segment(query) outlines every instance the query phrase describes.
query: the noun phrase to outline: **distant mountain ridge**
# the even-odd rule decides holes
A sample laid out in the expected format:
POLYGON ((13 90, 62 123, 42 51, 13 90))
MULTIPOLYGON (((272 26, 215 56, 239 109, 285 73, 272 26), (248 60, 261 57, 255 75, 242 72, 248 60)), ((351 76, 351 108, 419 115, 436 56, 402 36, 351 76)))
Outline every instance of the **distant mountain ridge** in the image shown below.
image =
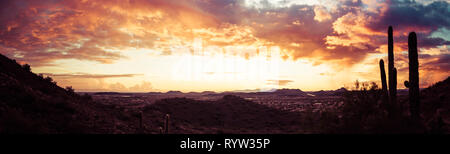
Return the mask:
POLYGON ((312 92, 308 92, 311 94, 315 96, 339 96, 344 93, 348 91, 347 89, 342 87, 343 88, 340 88, 336 90, 329 90, 325 91, 323 90, 312 92))
MULTIPOLYGON (((195 92, 189 92, 185 93, 180 91, 176 91, 158 92, 148 92, 145 94, 156 95, 183 95, 181 94, 190 95, 217 95, 238 94, 244 94, 265 95, 270 95, 291 96, 310 96, 305 92, 299 89, 288 89, 284 88, 286 89, 273 89, 269 91, 249 90, 238 90, 234 91, 218 92, 211 91, 195 92)), ((92 94, 97 95, 114 95, 129 94, 133 94, 131 93, 111 92, 97 92, 92 94)))

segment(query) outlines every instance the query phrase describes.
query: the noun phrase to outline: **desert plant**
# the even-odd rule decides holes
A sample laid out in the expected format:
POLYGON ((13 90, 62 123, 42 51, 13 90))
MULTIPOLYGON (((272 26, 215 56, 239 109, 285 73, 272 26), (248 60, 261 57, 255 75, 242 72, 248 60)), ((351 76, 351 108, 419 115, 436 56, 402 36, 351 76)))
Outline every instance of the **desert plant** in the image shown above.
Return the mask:
POLYGON ((386 76, 384 65, 384 61, 381 59, 379 63, 380 67, 380 71, 381 79, 382 87, 383 103, 387 103, 388 101, 388 94, 386 76))
MULTIPOLYGON (((407 88, 409 88, 410 114, 413 119, 419 119, 420 117, 419 81, 418 62, 417 39, 415 32, 410 32, 408 39, 408 46, 409 68, 409 81, 405 81, 404 83, 407 88)), ((390 106, 388 111, 390 115, 398 113, 396 102, 397 70, 394 66, 393 41, 393 31, 392 26, 389 26, 388 33, 388 43, 389 77, 389 96, 390 106)), ((383 75, 385 76, 384 69, 384 64, 383 60, 380 60, 380 67, 381 79, 383 86, 383 90, 385 89, 384 83, 386 79, 383 75)))
MULTIPOLYGON (((331 133, 361 133, 372 132, 378 127, 378 123, 373 122, 384 118, 384 109, 379 107, 379 101, 382 95, 382 90, 378 89, 376 84, 371 86, 369 90, 363 86, 357 91, 351 91, 344 93, 343 98, 343 105, 337 108, 337 113, 329 113, 332 115, 322 114, 320 117, 321 122, 326 124, 329 127, 322 128, 324 132, 331 133), (339 116, 341 118, 332 120, 334 119, 329 116, 339 116)), ((360 82, 361 85, 365 85, 368 83, 360 82)))
POLYGON ((163 131, 163 128, 161 127, 159 127, 159 133, 161 134, 165 133, 163 131))
POLYGON ((38 77, 43 80, 44 78, 44 76, 41 72, 40 74, 39 72, 38 77))
POLYGON ((68 86, 64 89, 71 95, 75 94, 75 92, 72 86, 68 86))
MULTIPOLYGON (((411 118, 405 118, 402 114, 402 109, 397 102, 397 70, 394 66, 393 49, 393 44, 392 27, 389 27, 388 33, 388 38, 389 80, 389 84, 386 83, 386 73, 384 67, 384 61, 381 59, 379 63, 382 88, 381 90, 372 90, 366 91, 366 83, 357 81, 355 83, 356 91, 349 92, 344 95, 344 103, 340 110, 341 118, 335 122, 326 116, 322 120, 329 123, 337 123, 335 127, 330 128, 336 132, 345 133, 347 132, 356 133, 361 133, 370 132, 374 133, 378 132, 387 133, 404 133, 423 132, 424 128, 420 122, 419 99, 419 83, 418 64, 417 41, 416 34, 413 32, 410 33, 408 42, 409 50, 409 81, 405 81, 405 86, 409 88, 409 95, 411 118), (379 100, 381 99, 385 105, 379 105, 379 100), (385 114, 387 110, 387 115, 385 114)), ((442 120, 437 116, 433 129, 441 133, 442 124, 442 120)))
POLYGON ((355 84, 355 90, 357 91, 361 89, 359 89, 360 87, 360 83, 357 79, 354 84, 355 84))
POLYGON ((43 79, 48 82, 53 82, 53 79, 49 76, 48 76, 43 79))
POLYGON ((165 119, 165 129, 164 133, 167 134, 169 134, 169 125, 170 115, 168 114, 166 114, 165 119))
POLYGON ((409 90, 410 113, 412 118, 416 120, 420 118, 420 113, 419 82, 419 75, 418 68, 419 66, 418 59, 417 40, 416 33, 412 31, 409 35, 408 39, 408 43, 409 71, 409 81, 405 81, 405 86, 410 89, 409 90))
POLYGON ((394 54, 393 47, 394 49, 393 42, 393 30, 392 26, 389 26, 388 31, 388 66, 389 84, 389 96, 391 104, 392 105, 394 105, 396 102, 397 88, 396 75, 396 71, 394 74, 395 69, 394 64, 394 54))
POLYGON ((378 90, 379 89, 378 85, 374 82, 370 82, 370 86, 369 90, 378 90))
POLYGON ((25 64, 21 66, 23 67, 22 68, 29 72, 31 72, 31 68, 29 64, 25 64))
POLYGON ((397 107, 397 76, 397 71, 395 67, 394 66, 394 55, 393 46, 394 48, 393 41, 393 30, 392 26, 389 26, 388 31, 388 82, 389 82, 387 87, 384 66, 384 61, 380 59, 380 70, 382 86, 383 103, 384 103, 388 113, 392 118, 398 112, 397 107))

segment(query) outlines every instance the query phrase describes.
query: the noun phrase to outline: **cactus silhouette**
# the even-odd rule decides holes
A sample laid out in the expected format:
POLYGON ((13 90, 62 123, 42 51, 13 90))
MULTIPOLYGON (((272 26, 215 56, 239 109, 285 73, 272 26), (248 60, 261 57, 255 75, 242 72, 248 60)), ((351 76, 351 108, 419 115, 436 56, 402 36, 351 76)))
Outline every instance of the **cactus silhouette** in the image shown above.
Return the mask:
POLYGON ((383 101, 386 105, 389 116, 393 116, 397 114, 397 103, 396 99, 397 91, 397 71, 395 67, 394 66, 393 35, 393 30, 392 26, 389 26, 388 31, 388 78, 389 82, 387 87, 386 79, 386 75, 384 67, 384 61, 380 59, 380 71, 382 84, 383 96, 383 101))
MULTIPOLYGON (((419 74, 418 69, 419 65, 418 60, 417 37, 415 32, 410 32, 408 39, 408 46, 409 68, 409 81, 404 82, 405 87, 409 88, 409 93, 410 109, 411 117, 416 120, 420 118, 419 78, 419 74)), ((389 26, 388 33, 388 56, 389 94, 389 100, 390 104, 388 109, 389 115, 399 114, 397 109, 396 99, 397 91, 397 70, 394 66, 393 40, 393 31, 392 26, 389 26)), ((381 59, 379 63, 380 67, 381 80, 382 84, 383 95, 384 95, 386 95, 387 86, 386 85, 386 76, 384 68, 384 61, 381 59)), ((383 96, 383 100, 387 97, 383 96)))
POLYGON ((413 119, 419 119, 420 117, 420 113, 419 82, 419 74, 418 70, 419 64, 418 59, 417 40, 416 33, 412 31, 409 35, 408 39, 408 43, 409 71, 409 81, 405 81, 405 86, 409 88, 410 113, 413 119))
POLYGON ((397 87, 396 78, 396 73, 394 73, 394 68, 395 70, 394 63, 393 38, 393 30, 392 26, 389 26, 388 31, 388 66, 389 84, 389 96, 391 104, 392 105, 394 105, 396 102, 397 87))
POLYGON ((165 133, 163 131, 163 128, 161 127, 159 127, 159 133, 161 134, 165 133))
POLYGON ((165 122, 165 129, 164 133, 167 134, 169 134, 169 125, 170 115, 168 114, 166 114, 166 115, 165 119, 166 117, 165 122))
POLYGON ((392 83, 393 82, 392 84, 396 86, 392 87, 394 88, 393 97, 395 98, 392 98, 393 102, 391 103, 394 105, 396 105, 396 100, 397 88, 396 90, 397 82, 397 69, 394 67, 392 71, 393 75, 393 79, 392 83))
POLYGON ((388 99, 388 94, 386 76, 384 64, 384 61, 381 59, 379 63, 380 68, 380 72, 382 85, 382 91, 383 99, 384 103, 387 103, 388 99))

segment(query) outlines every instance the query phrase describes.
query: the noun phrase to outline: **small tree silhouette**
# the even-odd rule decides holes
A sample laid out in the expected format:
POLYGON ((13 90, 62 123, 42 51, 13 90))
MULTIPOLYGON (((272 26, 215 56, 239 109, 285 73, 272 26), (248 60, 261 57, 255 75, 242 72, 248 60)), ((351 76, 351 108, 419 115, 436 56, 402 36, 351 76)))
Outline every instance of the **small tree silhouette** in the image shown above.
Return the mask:
POLYGON ((53 79, 49 76, 48 76, 44 78, 44 80, 49 82, 53 82, 53 79))
POLYGON ((38 77, 43 80, 44 78, 44 76, 41 72, 40 74, 39 72, 38 77))
POLYGON ((360 90, 359 87, 360 89, 360 84, 358 80, 356 80, 354 84, 355 84, 355 89, 356 91, 360 90))
POLYGON ((75 93, 73 88, 71 87, 73 86, 68 86, 65 88, 66 90, 69 94, 74 94, 75 93))
POLYGON ((29 64, 25 64, 21 66, 23 67, 22 68, 29 72, 31 72, 31 68, 29 64))

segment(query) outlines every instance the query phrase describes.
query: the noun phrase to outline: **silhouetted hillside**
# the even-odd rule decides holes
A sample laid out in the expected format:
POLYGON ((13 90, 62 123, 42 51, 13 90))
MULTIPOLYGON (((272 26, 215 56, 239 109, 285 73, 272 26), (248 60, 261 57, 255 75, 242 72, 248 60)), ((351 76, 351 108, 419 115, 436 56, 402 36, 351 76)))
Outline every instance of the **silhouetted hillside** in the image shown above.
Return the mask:
POLYGON ((301 122, 299 113, 287 112, 281 111, 261 105, 255 103, 233 95, 225 95, 223 98, 215 101, 201 101, 184 98, 173 98, 161 100, 145 108, 145 113, 160 113, 161 117, 166 114, 170 114, 171 119, 173 122, 171 125, 173 133, 197 133, 195 132, 204 133, 275 133, 279 132, 288 133, 300 133, 301 122))
POLYGON ((421 93, 422 96, 426 98, 430 98, 439 99, 443 101, 449 102, 450 90, 450 77, 448 77, 448 78, 442 81, 438 82, 427 88, 422 90, 421 93))
POLYGON ((49 78, 45 78, 32 73, 28 65, 21 66, 14 61, 0 54, 0 133, 67 133, 106 132, 100 129, 97 125, 102 125, 101 118, 105 119, 101 112, 96 109, 89 98, 77 95, 73 91, 64 89, 58 86, 49 78))
MULTIPOLYGON (((325 126, 322 130, 328 133, 401 133, 437 133, 441 134, 450 132, 450 102, 449 98, 450 94, 450 78, 447 78, 446 80, 439 82, 434 85, 420 91, 420 119, 412 119, 409 111, 409 99, 408 95, 400 95, 398 103, 400 105, 395 110, 394 115, 386 114, 389 109, 390 108, 382 103, 381 90, 377 89, 354 91, 349 91, 343 95, 343 105, 336 109, 327 111, 321 114, 319 121, 325 126)), ((407 93, 409 90, 403 90, 407 93)))
POLYGON ((450 133, 450 76, 445 80, 437 83, 433 85, 428 88, 421 90, 421 101, 422 105, 421 108, 422 112, 422 116, 426 125, 431 132, 436 133, 450 133))

